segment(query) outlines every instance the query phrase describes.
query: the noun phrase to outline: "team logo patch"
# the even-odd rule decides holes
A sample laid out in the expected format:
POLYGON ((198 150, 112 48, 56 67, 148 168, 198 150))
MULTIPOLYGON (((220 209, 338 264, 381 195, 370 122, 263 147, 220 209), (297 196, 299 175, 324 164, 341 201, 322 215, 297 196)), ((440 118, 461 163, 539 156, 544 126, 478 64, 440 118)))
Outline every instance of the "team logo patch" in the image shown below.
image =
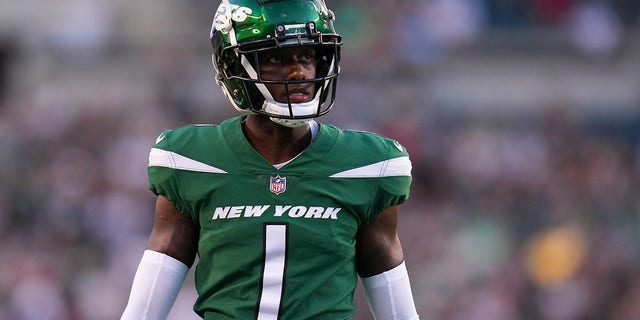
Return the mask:
POLYGON ((275 177, 270 177, 270 191, 275 194, 278 195, 286 191, 286 177, 281 177, 278 175, 275 177))

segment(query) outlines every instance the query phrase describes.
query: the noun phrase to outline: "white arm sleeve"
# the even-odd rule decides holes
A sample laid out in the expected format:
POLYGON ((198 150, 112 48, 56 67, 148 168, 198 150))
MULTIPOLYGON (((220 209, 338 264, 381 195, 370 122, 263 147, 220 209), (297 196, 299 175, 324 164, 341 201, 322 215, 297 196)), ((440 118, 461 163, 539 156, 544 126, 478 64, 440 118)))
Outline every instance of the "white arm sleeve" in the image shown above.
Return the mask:
POLYGON ((155 251, 145 250, 135 275, 127 305, 121 317, 121 320, 164 320, 167 316, 175 300, 184 280, 189 268, 181 262, 165 254, 159 253, 155 251))
POLYGON ((387 271, 370 277, 362 278, 363 287, 368 304, 375 320, 415 320, 419 319, 414 303, 407 271, 404 261, 400 265, 387 271))

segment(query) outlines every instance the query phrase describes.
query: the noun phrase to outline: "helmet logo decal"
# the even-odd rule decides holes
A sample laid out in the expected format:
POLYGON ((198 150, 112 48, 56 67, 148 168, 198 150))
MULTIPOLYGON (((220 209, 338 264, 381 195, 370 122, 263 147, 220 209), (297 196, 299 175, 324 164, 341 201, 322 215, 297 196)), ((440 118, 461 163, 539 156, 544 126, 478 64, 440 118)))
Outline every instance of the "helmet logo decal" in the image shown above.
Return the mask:
POLYGON ((245 21, 248 17, 248 15, 252 13, 252 9, 247 7, 242 7, 238 5, 233 4, 229 4, 230 9, 231 13, 227 12, 227 7, 223 2, 218 8, 215 15, 214 20, 214 28, 226 35, 232 28, 232 21, 241 22, 245 21))
POLYGON ((286 177, 280 177, 279 174, 275 177, 270 177, 270 191, 275 194, 278 195, 286 191, 286 177))

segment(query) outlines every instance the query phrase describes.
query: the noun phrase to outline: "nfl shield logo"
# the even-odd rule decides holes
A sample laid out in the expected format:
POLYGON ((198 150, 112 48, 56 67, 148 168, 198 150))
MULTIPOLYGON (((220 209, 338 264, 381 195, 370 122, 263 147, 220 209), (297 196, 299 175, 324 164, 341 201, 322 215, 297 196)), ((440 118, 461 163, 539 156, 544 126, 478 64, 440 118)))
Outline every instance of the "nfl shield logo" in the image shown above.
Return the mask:
POLYGON ((275 177, 270 177, 270 191, 278 195, 286 191, 286 177, 281 177, 278 175, 275 177))

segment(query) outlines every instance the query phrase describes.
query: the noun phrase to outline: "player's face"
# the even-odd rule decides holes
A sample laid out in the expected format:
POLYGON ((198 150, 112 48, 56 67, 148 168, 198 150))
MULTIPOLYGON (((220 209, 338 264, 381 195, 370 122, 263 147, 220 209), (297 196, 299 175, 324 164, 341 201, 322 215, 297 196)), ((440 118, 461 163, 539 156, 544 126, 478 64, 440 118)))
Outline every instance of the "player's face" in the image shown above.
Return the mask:
MULTIPOLYGON (((306 80, 315 78, 317 61, 315 49, 309 47, 299 46, 281 48, 265 51, 259 55, 259 63, 262 80, 306 80)), ((315 93, 315 87, 314 83, 299 83, 286 86, 282 84, 267 84, 266 86, 276 101, 280 102, 301 103, 311 101, 315 93)))

